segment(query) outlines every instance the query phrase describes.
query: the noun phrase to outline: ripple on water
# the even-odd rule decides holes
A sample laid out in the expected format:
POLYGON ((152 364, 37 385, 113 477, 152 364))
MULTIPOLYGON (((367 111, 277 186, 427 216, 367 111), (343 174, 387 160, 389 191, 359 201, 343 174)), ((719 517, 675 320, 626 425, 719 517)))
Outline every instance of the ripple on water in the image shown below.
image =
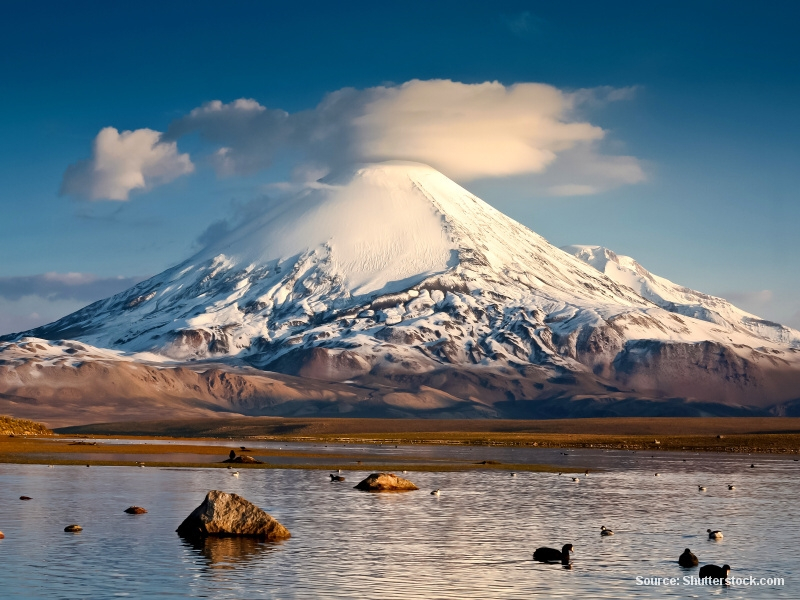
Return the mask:
MULTIPOLYGON (((733 455, 663 455, 654 457, 595 451, 560 456, 564 464, 613 470, 582 476, 579 484, 554 474, 519 472, 512 480, 505 471, 461 473, 408 472, 421 491, 386 495, 357 492, 350 487, 369 472, 349 473, 347 484, 331 484, 326 472, 302 470, 246 470, 236 480, 225 470, 95 468, 0 465, 0 528, 7 537, 0 542, 3 598, 91 598, 121 596, 156 598, 272 598, 435 597, 440 598, 681 597, 719 594, 718 590, 679 587, 653 588, 635 586, 636 575, 681 577, 687 573, 675 561, 686 546, 704 563, 731 564, 735 576, 786 577, 784 588, 728 588, 726 598, 799 598, 794 579, 799 522, 793 515, 800 486, 797 462, 762 458, 758 470, 748 470, 750 458, 733 455), (231 538, 194 543, 182 540, 173 531, 212 488, 238 493, 265 509, 288 527, 294 537, 278 544, 231 538), (575 544, 573 568, 533 563, 530 555, 541 544, 559 548, 565 543, 575 544), (133 516, 122 513, 132 503, 147 508, 148 514, 133 516), (707 540, 706 528, 721 529, 726 537, 720 541, 707 540), (63 533, 65 524, 80 523, 85 529, 79 534, 63 533), (611 527, 616 536, 601 538, 600 525, 611 527), (430 489, 442 488, 441 497, 430 496, 430 489), (22 494, 34 497, 30 502, 19 502, 22 494)), ((515 462, 545 462, 552 452, 499 449, 494 455, 484 450, 425 447, 425 456, 513 456, 515 462)))

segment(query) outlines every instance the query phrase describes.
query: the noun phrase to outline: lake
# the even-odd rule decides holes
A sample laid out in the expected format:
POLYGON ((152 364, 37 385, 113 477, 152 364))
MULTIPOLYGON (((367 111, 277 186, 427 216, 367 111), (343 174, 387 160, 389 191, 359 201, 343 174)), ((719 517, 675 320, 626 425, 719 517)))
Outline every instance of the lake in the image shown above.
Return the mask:
MULTIPOLYGON (((24 465, 0 464, 0 553, 2 598, 518 598, 522 597, 661 598, 666 597, 799 598, 796 542, 800 535, 797 501, 800 491, 800 464, 790 457, 488 447, 419 446, 377 450, 424 458, 492 460, 519 463, 545 463, 591 468, 589 477, 523 472, 512 478, 506 471, 448 472, 414 472, 406 474, 421 490, 402 494, 368 494, 352 489, 370 470, 345 471, 346 483, 330 483, 327 471, 299 469, 241 470, 237 479, 226 469, 190 469, 24 465), (237 493, 264 509, 291 530, 292 539, 274 544, 232 538, 192 544, 175 535, 175 529, 212 488, 237 493), (784 585, 714 587, 637 585, 636 577, 682 577, 699 573, 677 566, 677 557, 688 546, 704 564, 731 564, 733 577, 784 578, 784 585), (532 562, 532 552, 539 546, 560 547, 567 542, 575 546, 572 569, 532 562), (148 508, 148 514, 132 516, 122 512, 133 503, 148 508), (707 540, 707 528, 723 530, 724 540, 707 540), (62 529, 73 522, 85 527, 80 534, 67 534, 62 529), (615 530, 616 536, 600 537, 601 524, 615 530), (434 488, 443 490, 438 498, 429 494, 434 488)), ((279 448, 342 451, 342 445, 272 443, 259 447, 279 448)), ((376 452, 376 446, 346 446, 353 455, 376 452)), ((247 448, 260 446, 248 439, 247 448)))

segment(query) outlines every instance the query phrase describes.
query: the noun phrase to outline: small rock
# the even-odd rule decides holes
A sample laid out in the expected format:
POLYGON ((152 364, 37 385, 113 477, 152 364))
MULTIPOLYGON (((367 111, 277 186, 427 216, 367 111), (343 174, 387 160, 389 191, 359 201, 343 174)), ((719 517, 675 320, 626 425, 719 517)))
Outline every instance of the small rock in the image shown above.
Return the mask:
POLYGON ((221 461, 224 463, 234 463, 243 464, 241 463, 250 464, 263 464, 263 462, 258 460, 251 456, 244 455, 240 455, 221 461))
POLYGON ((0 530, 0 539, 3 539, 5 537, 3 533, 0 530))
POLYGON ((177 530, 178 535, 190 538, 213 536, 248 536, 262 538, 270 541, 287 539, 292 536, 285 527, 264 511, 240 496, 212 489, 203 501, 180 525, 177 530))
POLYGON ((78 532, 82 531, 83 528, 79 525, 75 524, 73 524, 66 527, 65 527, 64 531, 67 532, 78 532))
POLYGON ((23 495, 19 497, 20 500, 27 501, 32 499, 31 497, 23 495))
POLYGON ((372 492, 397 492, 418 490, 419 488, 411 482, 392 473, 373 473, 354 487, 357 489, 372 492))
POLYGON ((147 510, 142 507, 136 506, 131 506, 124 510, 125 513, 130 514, 143 514, 147 513, 147 510))

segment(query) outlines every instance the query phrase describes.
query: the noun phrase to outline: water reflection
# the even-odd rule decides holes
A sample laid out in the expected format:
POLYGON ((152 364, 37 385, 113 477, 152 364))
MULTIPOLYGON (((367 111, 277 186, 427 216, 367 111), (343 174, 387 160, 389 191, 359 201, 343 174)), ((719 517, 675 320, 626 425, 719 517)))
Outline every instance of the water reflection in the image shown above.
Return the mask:
MULTIPOLYGON (((486 471, 469 473, 408 471, 407 477, 423 491, 388 495, 360 493, 349 484, 369 475, 367 469, 351 473, 345 485, 331 485, 329 472, 312 470, 244 470, 238 479, 223 469, 156 469, 0 464, 0 528, 7 538, 0 540, 0 598, 110 598, 116 595, 149 598, 355 598, 379 584, 382 597, 459 599, 468 598, 681 598, 725 594, 725 600, 799 598, 796 541, 800 534, 800 520, 795 516, 800 489, 800 465, 792 460, 738 455, 640 454, 601 451, 562 454, 559 458, 592 469, 578 484, 552 473, 486 471), (193 543, 180 540, 174 530, 213 488, 243 495, 289 528, 293 538, 279 545, 241 538, 215 538, 193 543), (689 546, 702 564, 733 565, 732 577, 785 578, 784 585, 709 587, 637 585, 636 577, 697 577, 678 566, 677 558, 689 546), (542 546, 559 548, 566 541, 574 542, 573 569, 532 561, 532 551, 542 546), (132 504, 148 507, 148 513, 133 519, 122 512, 132 504), (77 522, 85 528, 80 537, 63 533, 64 525, 77 522), (708 540, 707 528, 723 530, 724 540, 708 540), (615 536, 600 536, 601 524, 614 529, 615 536), (430 496, 429 489, 442 488, 441 498, 430 496), (19 495, 30 495, 34 501, 20 502, 19 495)), ((553 453, 502 448, 488 457, 505 462, 545 462, 553 453)), ((436 447, 423 450, 437 459, 436 447)), ((442 447, 441 456, 454 451, 442 447)))
POLYGON ((257 538, 244 536, 230 537, 209 536, 191 538, 181 537, 184 547, 191 550, 192 554, 199 559, 204 567, 208 569, 222 569, 229 570, 244 566, 253 561, 264 558, 278 549, 282 542, 270 542, 261 540, 257 538))

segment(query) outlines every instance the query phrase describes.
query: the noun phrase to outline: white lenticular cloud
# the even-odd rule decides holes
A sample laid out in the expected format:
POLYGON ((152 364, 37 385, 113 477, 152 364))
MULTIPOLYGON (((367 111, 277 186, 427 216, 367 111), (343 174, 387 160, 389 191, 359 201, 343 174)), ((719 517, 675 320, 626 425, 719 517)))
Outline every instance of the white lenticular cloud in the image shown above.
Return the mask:
POLYGON ((467 84, 446 80, 413 80, 403 84, 362 89, 344 88, 327 94, 314 109, 292 113, 263 106, 255 100, 242 98, 226 104, 214 99, 171 123, 163 135, 148 129, 119 133, 113 127, 102 130, 96 139, 92 158, 71 166, 64 177, 62 192, 97 199, 126 200, 131 189, 148 189, 194 170, 188 155, 178 153, 176 144, 182 137, 195 133, 210 146, 208 160, 219 176, 248 175, 270 167, 277 156, 308 171, 324 173, 353 163, 400 159, 426 163, 459 181, 505 177, 539 180, 534 187, 554 196, 591 194, 647 179, 637 158, 604 154, 599 148, 607 132, 577 114, 612 102, 631 99, 636 89, 603 87, 566 92, 548 84, 522 83, 506 86, 498 82, 467 84))
POLYGON ((64 175, 60 193, 93 200, 106 200, 127 201, 131 191, 138 189, 147 190, 193 171, 194 167, 188 154, 180 154, 174 141, 162 142, 160 132, 149 129, 120 132, 111 126, 100 131, 93 142, 92 157, 69 166, 64 175))
POLYGON ((603 138, 603 129, 589 123, 569 121, 572 98, 551 85, 524 83, 507 87, 497 82, 468 85, 445 80, 431 81, 414 80, 395 88, 378 88, 375 98, 365 105, 363 114, 354 120, 355 138, 358 153, 366 160, 408 159, 430 164, 452 177, 463 180, 543 172, 556 158, 558 153, 583 142, 589 142, 603 138))

